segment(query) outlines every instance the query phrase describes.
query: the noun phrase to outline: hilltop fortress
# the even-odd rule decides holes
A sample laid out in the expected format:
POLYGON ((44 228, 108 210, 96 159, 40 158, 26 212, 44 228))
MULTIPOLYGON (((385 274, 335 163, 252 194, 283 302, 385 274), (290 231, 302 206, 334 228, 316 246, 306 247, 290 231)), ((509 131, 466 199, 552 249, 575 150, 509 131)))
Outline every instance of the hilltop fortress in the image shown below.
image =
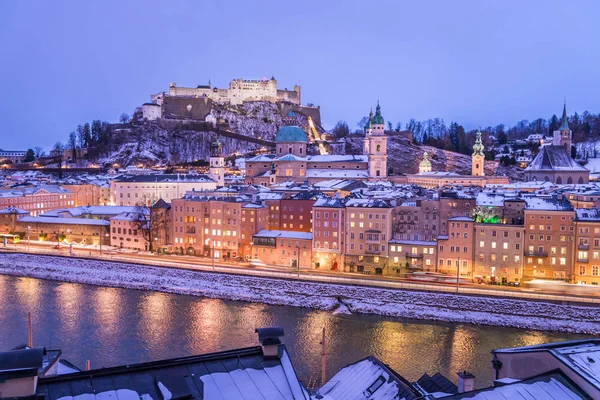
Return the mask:
POLYGON ((208 115, 215 105, 230 105, 237 106, 249 102, 269 102, 278 105, 282 118, 290 111, 310 116, 316 124, 320 125, 320 113, 318 108, 311 105, 301 106, 301 89, 299 85, 295 85, 292 90, 277 88, 277 80, 272 76, 271 79, 249 80, 238 78, 230 81, 228 90, 211 86, 210 79, 207 85, 199 85, 195 87, 180 87, 173 83, 169 83, 169 91, 151 95, 151 102, 144 104, 136 109, 134 119, 156 120, 161 119, 202 120, 213 118, 208 115))
MULTIPOLYGON (((211 99, 214 103, 237 105, 249 101, 287 102, 298 105, 301 105, 300 94, 300 85, 295 85, 293 90, 291 91, 286 88, 282 90, 277 89, 277 81, 273 76, 271 79, 253 80, 247 80, 240 78, 230 81, 228 89, 220 89, 216 87, 211 87, 210 79, 208 85, 199 85, 196 87, 179 87, 174 83, 170 83, 168 95, 176 97, 205 97, 211 99)), ((166 92, 152 95, 152 102, 161 105, 166 92)))

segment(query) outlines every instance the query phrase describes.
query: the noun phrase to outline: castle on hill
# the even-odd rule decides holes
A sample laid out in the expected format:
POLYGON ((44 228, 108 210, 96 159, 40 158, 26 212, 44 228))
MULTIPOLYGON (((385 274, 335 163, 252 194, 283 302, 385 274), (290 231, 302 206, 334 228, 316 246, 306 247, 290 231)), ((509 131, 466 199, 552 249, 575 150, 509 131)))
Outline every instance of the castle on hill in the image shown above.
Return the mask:
MULTIPOLYGON (((169 83, 169 89, 168 96, 177 97, 194 97, 198 98, 205 97, 219 104, 226 104, 237 105, 251 101, 287 102, 298 105, 301 105, 300 92, 300 85, 295 85, 293 90, 283 89, 277 89, 277 81, 273 76, 271 79, 253 80, 248 80, 240 78, 234 79, 229 83, 229 88, 223 89, 211 86, 210 79, 207 85, 199 85, 196 87, 180 87, 173 83, 169 83)), ((152 103, 161 105, 166 93, 163 92, 152 96, 152 103)))

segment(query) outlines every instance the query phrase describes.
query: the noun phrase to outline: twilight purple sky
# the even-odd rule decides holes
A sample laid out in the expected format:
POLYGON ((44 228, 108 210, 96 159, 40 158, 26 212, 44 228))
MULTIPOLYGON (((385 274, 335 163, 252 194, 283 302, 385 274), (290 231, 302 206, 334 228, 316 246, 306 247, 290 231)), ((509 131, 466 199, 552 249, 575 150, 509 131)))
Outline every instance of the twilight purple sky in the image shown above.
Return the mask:
POLYGON ((148 101, 151 93, 168 90, 169 81, 182 86, 206 84, 210 76, 213 85, 225 88, 233 77, 257 79, 274 75, 280 87, 302 86, 302 101, 320 105, 325 128, 330 128, 339 120, 346 120, 352 128, 379 98, 385 120, 406 122, 412 117, 420 120, 440 116, 448 123, 455 120, 468 128, 500 123, 511 125, 522 119, 546 118, 561 111, 564 95, 570 112, 600 112, 600 54, 599 1, 510 0, 428 1, 235 1, 215 0, 175 1, 153 0, 39 1, 1 0, 0 5, 0 74, 2 78, 0 102, 0 148, 19 150, 39 145, 49 149, 57 140, 64 141, 77 124, 98 119, 116 122, 121 112, 131 114, 136 106, 148 101))

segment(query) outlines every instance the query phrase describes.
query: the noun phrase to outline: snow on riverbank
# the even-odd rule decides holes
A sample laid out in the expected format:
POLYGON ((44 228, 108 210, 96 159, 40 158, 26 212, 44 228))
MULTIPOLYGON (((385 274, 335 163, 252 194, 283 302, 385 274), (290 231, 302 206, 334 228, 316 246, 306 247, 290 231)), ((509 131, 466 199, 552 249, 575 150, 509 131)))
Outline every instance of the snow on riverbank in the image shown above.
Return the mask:
POLYGON ((600 308, 560 305, 540 302, 434 293, 351 286, 203 272, 102 261, 75 259, 60 257, 2 253, 0 257, 0 274, 31 277, 96 285, 160 291, 165 292, 278 305, 297 306, 323 310, 335 310, 338 305, 338 297, 343 298, 343 308, 355 313, 368 313, 414 319, 466 323, 590 334, 600 334, 600 308))

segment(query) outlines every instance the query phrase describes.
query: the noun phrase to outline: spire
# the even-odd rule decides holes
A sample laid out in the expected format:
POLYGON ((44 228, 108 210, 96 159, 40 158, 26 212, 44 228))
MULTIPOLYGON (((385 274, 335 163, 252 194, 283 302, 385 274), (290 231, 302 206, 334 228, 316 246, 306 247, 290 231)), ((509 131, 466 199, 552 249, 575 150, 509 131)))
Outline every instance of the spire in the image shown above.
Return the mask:
POLYGON ((209 76, 208 83, 209 89, 211 86, 211 80, 209 76))
POLYGON ((564 105, 561 122, 561 126, 560 126, 559 130, 563 131, 566 130, 570 130, 568 123, 568 119, 566 109, 566 101, 565 99, 564 105))
POLYGON ((475 144, 473 146, 473 152, 472 156, 478 155, 483 156, 484 156, 484 147, 482 143, 482 134, 480 130, 480 129, 477 131, 475 144))

